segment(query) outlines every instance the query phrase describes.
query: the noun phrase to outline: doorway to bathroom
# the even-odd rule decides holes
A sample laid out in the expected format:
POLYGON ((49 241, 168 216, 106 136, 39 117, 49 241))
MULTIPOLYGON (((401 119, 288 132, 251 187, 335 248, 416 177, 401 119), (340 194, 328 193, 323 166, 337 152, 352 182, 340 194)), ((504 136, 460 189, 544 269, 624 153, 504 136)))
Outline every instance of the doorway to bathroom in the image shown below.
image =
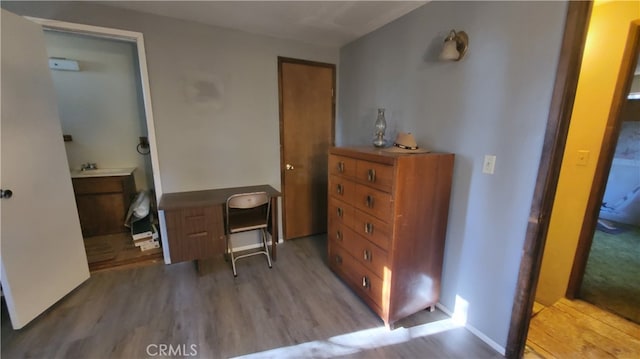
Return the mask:
POLYGON ((51 73, 56 93, 63 136, 88 263, 91 271, 152 262, 162 262, 163 255, 158 232, 154 175, 137 44, 133 42, 81 33, 49 29, 45 28, 45 39, 51 73))

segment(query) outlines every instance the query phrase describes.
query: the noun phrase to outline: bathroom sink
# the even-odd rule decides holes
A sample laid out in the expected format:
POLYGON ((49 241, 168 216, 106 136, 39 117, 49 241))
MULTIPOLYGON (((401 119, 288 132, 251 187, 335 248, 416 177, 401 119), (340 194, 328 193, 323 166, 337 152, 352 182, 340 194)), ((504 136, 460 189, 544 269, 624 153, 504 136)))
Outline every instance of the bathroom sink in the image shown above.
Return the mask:
POLYGON ((135 167, 131 168, 103 168, 86 170, 82 171, 78 170, 71 170, 71 177, 74 178, 97 177, 118 176, 126 176, 131 174, 136 168, 135 167))

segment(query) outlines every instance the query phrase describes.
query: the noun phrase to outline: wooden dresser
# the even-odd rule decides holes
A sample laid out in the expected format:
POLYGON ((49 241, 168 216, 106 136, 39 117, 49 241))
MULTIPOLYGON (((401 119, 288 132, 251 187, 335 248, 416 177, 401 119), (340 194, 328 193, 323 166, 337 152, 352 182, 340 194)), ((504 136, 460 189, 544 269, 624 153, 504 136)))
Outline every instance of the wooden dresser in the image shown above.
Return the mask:
POLYGON ((370 148, 347 148, 333 147, 329 153, 328 258, 330 268, 350 286, 383 320, 389 328, 400 319, 435 305, 439 299, 444 246, 451 188, 454 155, 442 153, 414 154, 397 154, 370 148))

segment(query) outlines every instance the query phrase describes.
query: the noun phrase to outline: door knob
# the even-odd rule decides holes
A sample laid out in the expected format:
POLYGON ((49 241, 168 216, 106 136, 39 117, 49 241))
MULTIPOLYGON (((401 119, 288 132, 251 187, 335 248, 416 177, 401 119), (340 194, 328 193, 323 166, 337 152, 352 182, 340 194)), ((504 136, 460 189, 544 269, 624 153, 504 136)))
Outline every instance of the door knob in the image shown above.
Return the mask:
POLYGON ((4 198, 8 199, 12 197, 12 191, 8 189, 6 190, 0 189, 0 198, 4 198))
POLYGON ((286 164, 285 168, 287 169, 285 170, 294 170, 294 166, 290 164, 286 164))

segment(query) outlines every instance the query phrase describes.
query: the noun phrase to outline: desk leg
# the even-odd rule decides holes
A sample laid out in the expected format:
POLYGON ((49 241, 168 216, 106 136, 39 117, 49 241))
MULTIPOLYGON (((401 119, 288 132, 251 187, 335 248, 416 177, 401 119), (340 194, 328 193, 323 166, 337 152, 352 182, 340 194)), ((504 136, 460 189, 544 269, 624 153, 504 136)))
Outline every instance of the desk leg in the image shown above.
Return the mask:
POLYGON ((278 226, 278 206, 277 208, 278 197, 271 197, 271 236, 272 242, 271 257, 273 261, 276 261, 276 247, 278 240, 279 233, 278 226))

